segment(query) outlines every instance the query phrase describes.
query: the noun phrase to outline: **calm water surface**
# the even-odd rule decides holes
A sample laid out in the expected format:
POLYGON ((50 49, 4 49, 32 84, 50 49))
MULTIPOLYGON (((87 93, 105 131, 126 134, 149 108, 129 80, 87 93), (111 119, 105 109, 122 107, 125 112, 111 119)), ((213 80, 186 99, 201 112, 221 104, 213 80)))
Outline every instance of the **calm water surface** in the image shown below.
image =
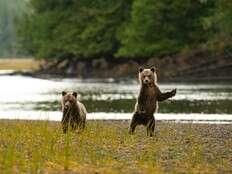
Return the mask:
MULTIPOLYGON (((111 79, 100 80, 96 79, 80 80, 82 79, 43 79, 21 76, 10 76, 2 74, 0 76, 0 118, 34 119, 41 119, 60 120, 61 116, 60 107, 61 93, 63 90, 70 91, 77 91, 79 100, 81 100, 86 106, 89 113, 88 116, 89 119, 130 119, 138 92, 139 88, 137 80, 118 81, 111 79)), ((189 121, 193 120, 208 121, 206 120, 228 122, 232 121, 232 84, 190 84, 172 83, 164 84, 160 83, 160 89, 163 91, 167 91, 177 87, 177 95, 173 98, 159 104, 159 111, 156 118, 162 120, 166 120, 189 121)))

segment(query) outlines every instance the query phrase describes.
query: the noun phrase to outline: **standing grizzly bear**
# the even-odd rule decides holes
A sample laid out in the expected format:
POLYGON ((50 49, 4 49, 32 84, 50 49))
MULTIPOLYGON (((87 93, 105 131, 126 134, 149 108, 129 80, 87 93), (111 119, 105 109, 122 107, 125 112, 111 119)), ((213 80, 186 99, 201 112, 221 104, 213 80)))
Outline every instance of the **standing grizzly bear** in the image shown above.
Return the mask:
POLYGON ((147 135, 149 136, 153 136, 155 125, 155 119, 153 114, 155 113, 158 108, 158 101, 163 101, 171 97, 175 96, 176 92, 176 88, 170 92, 162 93, 159 88, 157 84, 157 77, 155 68, 147 69, 139 68, 139 74, 138 76, 141 87, 137 101, 135 105, 135 109, 131 122, 129 130, 130 135, 134 132, 137 125, 143 125, 147 127, 147 135))
POLYGON ((62 109, 63 115, 61 123, 62 123, 63 132, 66 133, 68 129, 69 126, 71 126, 71 129, 74 130, 78 128, 79 129, 84 129, 86 120, 86 116, 87 112, 85 107, 81 102, 77 101, 77 94, 76 92, 70 93, 63 91, 62 94, 62 109))

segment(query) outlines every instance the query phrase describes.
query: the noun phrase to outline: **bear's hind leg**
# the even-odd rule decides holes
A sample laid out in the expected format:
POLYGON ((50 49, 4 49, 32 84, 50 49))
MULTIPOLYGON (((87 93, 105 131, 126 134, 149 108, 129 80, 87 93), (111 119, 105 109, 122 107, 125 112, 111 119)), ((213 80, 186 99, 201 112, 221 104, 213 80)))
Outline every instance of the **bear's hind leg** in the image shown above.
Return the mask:
POLYGON ((85 129, 85 121, 82 121, 81 128, 82 130, 85 129))
POLYGON ((78 125, 78 131, 83 131, 85 128, 85 121, 81 120, 78 125))
POLYGON ((129 129, 129 134, 133 134, 137 125, 139 124, 138 121, 139 114, 137 112, 133 114, 129 129))
POLYGON ((151 126, 151 129, 150 136, 153 136, 154 135, 155 125, 155 120, 154 118, 151 126))
POLYGON ((154 134, 155 124, 155 120, 154 115, 149 121, 147 125, 147 136, 151 136, 151 138, 154 134))
POLYGON ((66 123, 62 123, 62 127, 64 135, 67 131, 68 129, 68 124, 66 123))

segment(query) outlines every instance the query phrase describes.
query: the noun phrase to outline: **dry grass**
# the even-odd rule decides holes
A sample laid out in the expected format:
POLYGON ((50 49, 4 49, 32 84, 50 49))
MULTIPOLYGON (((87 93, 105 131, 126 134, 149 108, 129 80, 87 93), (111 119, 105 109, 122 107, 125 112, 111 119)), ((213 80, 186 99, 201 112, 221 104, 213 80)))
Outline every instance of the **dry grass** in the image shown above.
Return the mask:
POLYGON ((0 58, 0 70, 35 70, 39 68, 40 64, 40 62, 36 61, 32 58, 0 58))
POLYGON ((113 174, 125 173, 129 174, 174 173, 232 173, 232 150, 231 146, 232 142, 232 125, 198 125, 186 124, 164 123, 158 123, 155 137, 146 137, 145 128, 138 127, 136 134, 132 136, 127 133, 128 121, 115 122, 107 121, 89 121, 86 130, 80 133, 70 133, 63 136, 59 123, 44 121, 6 121, 2 120, 0 124, 0 169, 1 173, 54 173, 60 174, 64 173, 77 174, 81 173, 86 174, 92 173, 113 174))

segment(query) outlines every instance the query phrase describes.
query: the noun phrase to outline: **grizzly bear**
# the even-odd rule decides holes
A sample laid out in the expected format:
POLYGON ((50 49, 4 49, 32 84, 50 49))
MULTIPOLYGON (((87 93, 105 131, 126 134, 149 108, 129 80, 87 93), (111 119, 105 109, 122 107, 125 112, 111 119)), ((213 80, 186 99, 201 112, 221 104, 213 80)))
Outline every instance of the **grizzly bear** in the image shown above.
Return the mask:
POLYGON ((76 92, 70 93, 63 91, 62 94, 62 102, 61 100, 63 116, 61 121, 62 125, 63 132, 66 133, 69 127, 69 125, 72 130, 79 129, 83 129, 85 128, 86 116, 87 112, 85 107, 82 103, 77 100, 77 94, 76 92))
POLYGON ((139 95, 137 99, 137 101, 135 105, 135 109, 130 125, 129 132, 130 134, 134 133, 135 129, 137 125, 142 125, 146 126, 147 130, 147 136, 153 136, 154 131, 155 127, 155 122, 154 113, 157 111, 158 107, 158 102, 164 101, 165 100, 176 95, 176 89, 173 90, 169 92, 162 93, 159 88, 157 82, 157 77, 156 70, 155 68, 147 69, 139 68, 139 72, 138 77, 140 84, 140 90, 139 95))

